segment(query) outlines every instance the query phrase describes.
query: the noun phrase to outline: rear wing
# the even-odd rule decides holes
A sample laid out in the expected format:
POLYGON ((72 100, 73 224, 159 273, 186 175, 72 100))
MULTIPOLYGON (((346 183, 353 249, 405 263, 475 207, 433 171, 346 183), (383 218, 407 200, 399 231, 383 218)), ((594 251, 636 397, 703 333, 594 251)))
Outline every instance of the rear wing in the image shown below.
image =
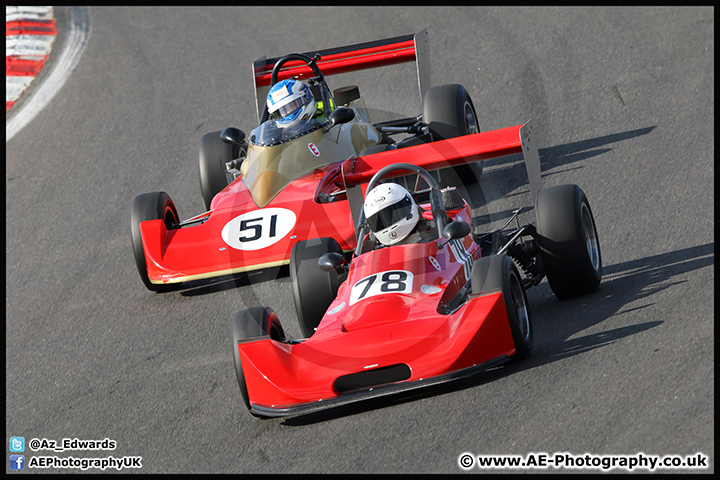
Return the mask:
MULTIPOLYGON (((318 53, 321 57, 317 64, 324 76, 333 75, 415 61, 417 69, 420 98, 430 86, 429 46, 427 31, 424 27, 418 33, 329 49, 308 52, 304 54, 311 57, 318 53)), ((274 65, 281 57, 267 59, 263 56, 253 61, 253 73, 258 121, 260 122, 264 104, 270 87, 271 75, 274 65)), ((278 75, 278 81, 296 76, 301 79, 313 76, 312 70, 304 63, 299 61, 286 62, 278 75)))
MULTIPOLYGON (((394 150, 390 150, 370 155, 350 158, 342 164, 342 173, 355 227, 363 204, 362 192, 359 186, 368 182, 381 168, 394 163, 410 163, 428 170, 432 170, 522 153, 527 171, 534 204, 537 202, 537 195, 541 188, 540 160, 538 150, 533 138, 531 122, 526 124, 438 141, 394 150)), ((409 172, 397 171, 395 176, 402 176, 409 172)))

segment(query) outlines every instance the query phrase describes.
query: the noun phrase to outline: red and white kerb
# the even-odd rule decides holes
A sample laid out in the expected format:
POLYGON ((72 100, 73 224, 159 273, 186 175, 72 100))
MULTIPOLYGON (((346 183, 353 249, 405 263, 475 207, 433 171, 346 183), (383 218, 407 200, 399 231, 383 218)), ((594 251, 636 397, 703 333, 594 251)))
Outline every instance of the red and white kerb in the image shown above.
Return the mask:
POLYGON ((41 70, 48 58, 57 34, 56 23, 52 6, 6 6, 6 112, 11 108, 41 70))

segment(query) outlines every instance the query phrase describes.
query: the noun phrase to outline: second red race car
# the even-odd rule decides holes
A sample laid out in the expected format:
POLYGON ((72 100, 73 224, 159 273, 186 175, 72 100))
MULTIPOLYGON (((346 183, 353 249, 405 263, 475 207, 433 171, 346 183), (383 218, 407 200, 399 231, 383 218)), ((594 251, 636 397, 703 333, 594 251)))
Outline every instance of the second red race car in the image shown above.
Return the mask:
MULTIPOLYGON (((141 280, 149 290, 162 292, 186 282, 272 268, 288 264, 292 248, 299 241, 319 237, 333 237, 346 253, 355 248, 354 228, 342 177, 345 161, 361 162, 363 158, 379 155, 392 164, 425 155, 438 149, 455 150, 454 140, 479 133, 477 117, 470 95, 459 83, 430 87, 427 33, 424 29, 414 34, 304 54, 294 53, 273 59, 259 58, 253 65, 256 100, 259 125, 247 135, 239 129, 231 127, 204 135, 200 141, 198 161, 201 191, 206 212, 182 221, 174 203, 166 192, 158 191, 137 196, 134 200, 131 215, 131 232, 134 257, 141 280), (417 116, 373 123, 357 86, 340 87, 332 91, 325 80, 326 76, 411 61, 416 62, 422 113, 417 116), (435 148, 436 142, 448 142, 435 148)), ((473 180, 480 171, 461 163, 455 166, 461 178, 473 180)), ((451 165, 440 161, 435 168, 443 168, 451 165)))
MULTIPOLYGON (((529 355, 533 346, 533 329, 526 291, 546 278, 555 295, 564 298, 590 293, 598 287, 603 271, 596 225, 586 196, 576 184, 541 189, 539 159, 528 125, 491 132, 467 151, 484 152, 482 157, 523 152, 535 207, 535 222, 519 225, 517 210, 502 228, 481 234, 471 232, 471 209, 454 188, 441 189, 425 168, 434 167, 433 156, 414 158, 415 164, 386 165, 372 156, 343 175, 351 204, 358 203, 356 248, 348 260, 340 245, 330 237, 300 241, 292 250, 290 269, 297 315, 304 338, 287 339, 279 318, 270 307, 258 306, 239 312, 233 322, 233 348, 235 371, 245 406, 258 418, 303 414, 377 396, 387 395, 450 381, 529 355), (405 193, 395 184, 380 181, 411 172, 426 181, 428 189, 405 193), (358 186, 370 177, 365 198, 356 196, 358 186)), ((441 152, 454 163, 471 161, 472 157, 441 152)))

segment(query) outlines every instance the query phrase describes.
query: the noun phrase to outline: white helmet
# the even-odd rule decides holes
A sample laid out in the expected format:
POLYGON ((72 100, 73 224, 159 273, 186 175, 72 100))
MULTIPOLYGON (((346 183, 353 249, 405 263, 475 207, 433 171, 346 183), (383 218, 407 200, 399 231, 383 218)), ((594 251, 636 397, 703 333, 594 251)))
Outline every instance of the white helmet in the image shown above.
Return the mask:
POLYGON ((303 83, 297 80, 291 79, 287 79, 274 84, 268 93, 267 100, 268 113, 274 118, 280 127, 290 127, 310 118, 315 114, 317 108, 317 104, 309 88, 303 83))
POLYGON ((379 242, 387 246, 398 243, 410 234, 420 219, 417 205, 408 191, 400 185, 393 183, 386 183, 377 186, 365 196, 364 212, 367 223, 379 242))

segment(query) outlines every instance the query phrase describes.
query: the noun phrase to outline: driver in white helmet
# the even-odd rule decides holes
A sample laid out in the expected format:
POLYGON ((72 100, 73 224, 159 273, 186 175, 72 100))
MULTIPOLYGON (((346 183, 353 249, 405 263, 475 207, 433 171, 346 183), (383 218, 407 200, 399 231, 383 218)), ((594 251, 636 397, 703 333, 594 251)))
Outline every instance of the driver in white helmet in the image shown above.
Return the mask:
POLYGON ((366 195, 363 208, 367 224, 377 240, 384 246, 388 246, 401 243, 405 244, 421 242, 422 238, 417 228, 421 216, 419 208, 410 194, 406 189, 395 183, 385 183, 377 186, 366 195))
POLYGON ((318 106, 311 92, 310 88, 299 80, 291 79, 287 79, 279 82, 272 86, 267 97, 268 114, 275 119, 278 126, 283 128, 294 127, 302 122, 313 118, 317 111, 318 106))

